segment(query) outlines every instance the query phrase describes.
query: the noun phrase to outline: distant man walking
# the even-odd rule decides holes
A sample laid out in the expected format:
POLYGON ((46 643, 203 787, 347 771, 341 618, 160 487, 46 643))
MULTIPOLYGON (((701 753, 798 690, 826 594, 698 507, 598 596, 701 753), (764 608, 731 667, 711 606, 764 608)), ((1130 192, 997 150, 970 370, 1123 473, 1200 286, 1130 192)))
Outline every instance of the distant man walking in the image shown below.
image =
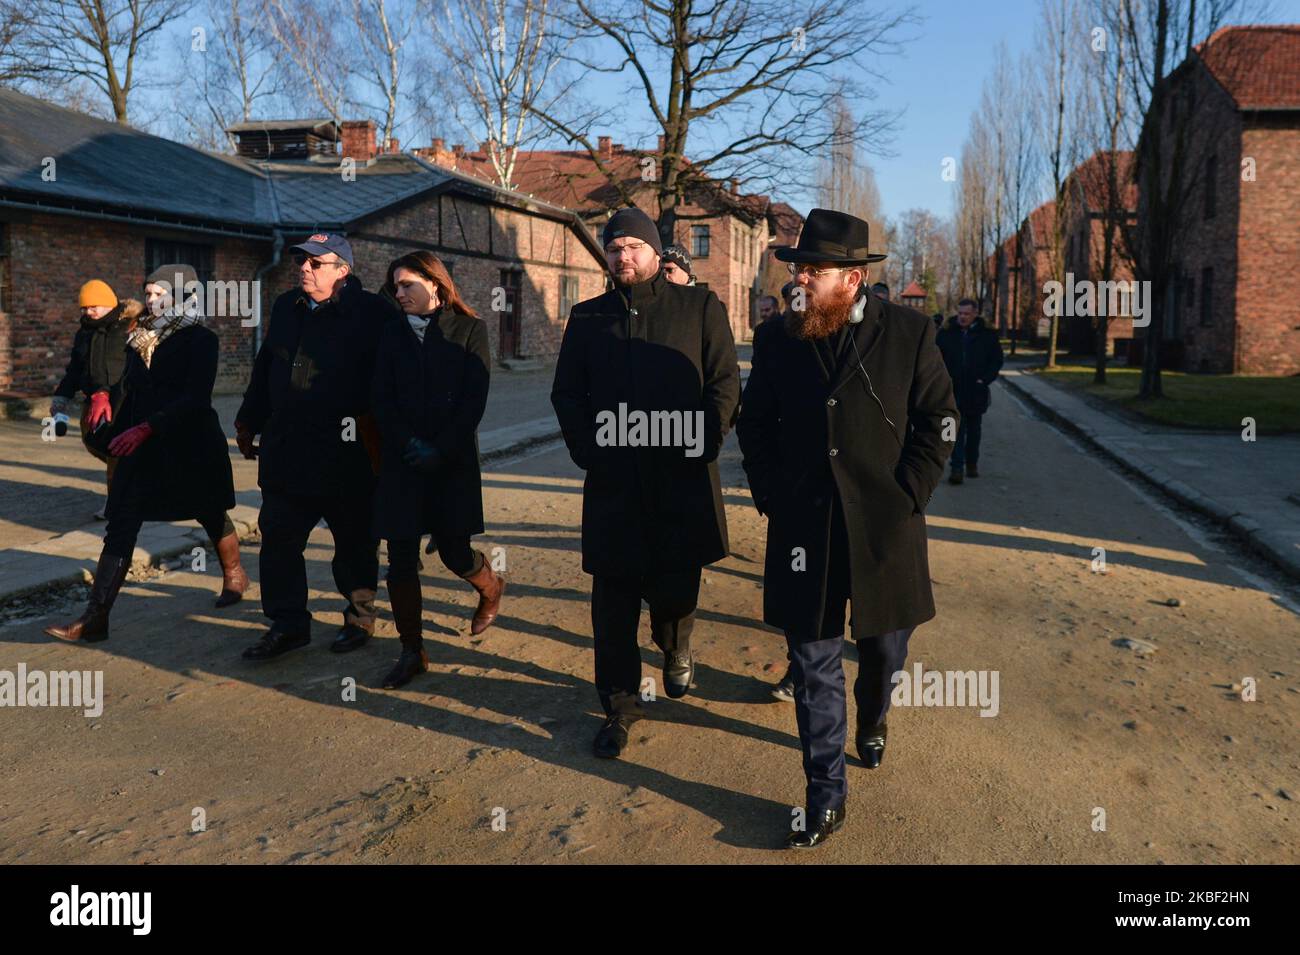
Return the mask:
POLYGON ((973 299, 965 298, 959 301, 957 314, 938 334, 936 340, 951 378, 961 418, 955 446, 950 461, 950 484, 961 484, 966 476, 978 478, 983 416, 989 407, 991 399, 990 385, 997 379, 1004 357, 996 330, 987 327, 977 313, 978 305, 973 299))

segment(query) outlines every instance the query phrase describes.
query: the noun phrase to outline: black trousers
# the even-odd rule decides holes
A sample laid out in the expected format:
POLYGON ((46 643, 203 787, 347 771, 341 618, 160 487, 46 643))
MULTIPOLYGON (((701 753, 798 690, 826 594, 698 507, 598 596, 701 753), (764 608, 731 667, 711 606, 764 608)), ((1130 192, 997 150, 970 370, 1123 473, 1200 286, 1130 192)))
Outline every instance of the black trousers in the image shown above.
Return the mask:
MULTIPOLYGON (((842 652, 846 605, 852 600, 847 531, 837 494, 832 513, 826 599, 822 632, 812 637, 791 633, 786 634, 795 692, 795 707, 807 786, 805 806, 810 816, 843 803, 848 791, 845 752, 848 723, 842 652)), ((872 635, 852 633, 858 649, 859 667, 854 689, 858 725, 869 728, 883 721, 889 708, 893 674, 904 668, 913 627, 872 635)))
POLYGON ((962 412, 955 445, 950 458, 950 467, 954 470, 963 470, 968 465, 978 465, 982 432, 982 414, 971 414, 962 412))
POLYGON ((607 715, 640 716, 640 701, 641 663, 637 635, 643 598, 649 606, 652 639, 663 652, 688 650, 698 599, 702 568, 629 578, 598 575, 593 577, 591 606, 595 655, 595 681, 600 700, 607 715))
MULTIPOLYGON (((130 561, 132 557, 135 545, 144 522, 143 514, 142 482, 133 479, 129 484, 121 488, 109 515, 105 532, 104 553, 130 561)), ((209 513, 195 516, 214 544, 235 529, 225 509, 219 506, 209 513)))
POLYGON ((264 614, 278 627, 292 633, 310 632, 311 616, 307 608, 308 593, 304 552, 312 529, 323 517, 334 539, 335 551, 331 565, 336 586, 347 601, 343 620, 373 633, 375 618, 375 599, 378 580, 378 541, 371 533, 371 503, 368 495, 336 496, 297 495, 278 491, 264 491, 259 523, 262 541, 259 563, 259 574, 264 614))
MULTIPOLYGON (((388 563, 386 579, 395 580, 417 578, 422 565, 419 552, 421 538, 415 537, 387 541, 388 563)), ((477 569, 478 558, 470 543, 469 536, 444 536, 435 538, 438 554, 445 566, 457 576, 464 577, 477 569)))

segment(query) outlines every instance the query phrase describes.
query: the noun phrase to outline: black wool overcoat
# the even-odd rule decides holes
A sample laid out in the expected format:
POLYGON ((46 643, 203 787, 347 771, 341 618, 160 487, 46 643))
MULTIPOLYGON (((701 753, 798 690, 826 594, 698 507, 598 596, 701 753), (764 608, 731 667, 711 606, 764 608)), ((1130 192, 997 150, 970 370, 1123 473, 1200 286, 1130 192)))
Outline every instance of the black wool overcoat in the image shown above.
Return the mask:
POLYGON ((404 316, 386 325, 380 340, 373 387, 373 407, 381 438, 382 460, 374 512, 374 535, 391 541, 425 534, 471 536, 484 530, 477 428, 485 410, 489 386, 490 350, 484 321, 440 307, 426 329, 422 344, 404 316), (432 443, 439 453, 441 464, 433 475, 418 471, 402 462, 404 449, 413 436, 432 443))
POLYGON ((739 375, 735 347, 725 308, 713 292, 697 287, 674 285, 659 276, 575 305, 568 320, 556 366, 552 402, 572 460, 585 471, 582 526, 582 569, 593 575, 627 576, 700 567, 726 557, 729 543, 716 459, 725 436, 733 425, 739 396, 739 375), (630 446, 641 439, 629 429, 625 445, 598 443, 598 417, 603 411, 617 417, 622 404, 628 421, 632 412, 661 413, 660 421, 679 411, 685 438, 684 415, 692 415, 692 439, 698 438, 699 456, 689 456, 684 446, 630 446), (694 434, 696 420, 703 426, 694 434))
POLYGON ((755 335, 751 372, 743 396, 737 431, 755 506, 768 517, 764 594, 764 620, 800 639, 820 639, 825 604, 833 494, 841 498, 849 545, 853 634, 866 637, 923 623, 935 614, 929 571, 924 511, 952 449, 959 420, 948 375, 934 341, 933 321, 915 310, 868 296, 863 321, 852 327, 852 346, 835 374, 829 375, 812 342, 793 337, 782 323, 765 323, 755 335))

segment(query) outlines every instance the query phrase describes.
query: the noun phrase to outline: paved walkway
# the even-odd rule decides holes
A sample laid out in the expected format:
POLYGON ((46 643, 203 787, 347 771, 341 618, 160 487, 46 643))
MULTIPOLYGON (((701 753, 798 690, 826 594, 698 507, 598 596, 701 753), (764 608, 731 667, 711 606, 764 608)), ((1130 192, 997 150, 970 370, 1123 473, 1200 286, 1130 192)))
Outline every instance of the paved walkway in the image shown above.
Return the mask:
MULTIPOLYGON (((0 421, 0 503, 0 608, 14 598, 55 585, 89 579, 102 547, 104 523, 93 519, 94 512, 103 502, 103 468, 72 435, 49 443, 41 440, 39 419, 0 421)), ((481 454, 486 461, 559 436, 559 429, 549 401, 553 367, 525 372, 496 372, 479 435, 481 454)), ((136 566, 158 566, 209 542, 201 528, 193 521, 168 524, 147 523, 140 535, 133 561, 136 566)), ((243 540, 256 533, 260 496, 256 481, 256 464, 243 459, 229 439, 238 505, 230 514, 243 540)), ((233 436, 233 420, 240 403, 239 395, 222 395, 213 399, 225 432, 233 436)))
POLYGON ((1101 410, 1064 389, 1043 380, 1030 369, 1012 366, 1002 372, 1004 383, 1089 446, 1140 475, 1153 486, 1216 521, 1295 578, 1300 579, 1300 435, 1261 435, 1253 442, 1243 441, 1240 433, 1175 429, 1153 424, 1135 423, 1101 410))

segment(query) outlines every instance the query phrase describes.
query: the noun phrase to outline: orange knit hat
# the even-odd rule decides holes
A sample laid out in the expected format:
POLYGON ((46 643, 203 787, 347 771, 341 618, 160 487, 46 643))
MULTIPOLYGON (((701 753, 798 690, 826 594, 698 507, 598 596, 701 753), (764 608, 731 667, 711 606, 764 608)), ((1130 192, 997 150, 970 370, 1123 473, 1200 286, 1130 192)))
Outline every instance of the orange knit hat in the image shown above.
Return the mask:
POLYGON ((118 300, 110 286, 102 280, 95 279, 87 282, 80 289, 78 301, 78 307, 105 306, 114 309, 118 304, 118 300))

